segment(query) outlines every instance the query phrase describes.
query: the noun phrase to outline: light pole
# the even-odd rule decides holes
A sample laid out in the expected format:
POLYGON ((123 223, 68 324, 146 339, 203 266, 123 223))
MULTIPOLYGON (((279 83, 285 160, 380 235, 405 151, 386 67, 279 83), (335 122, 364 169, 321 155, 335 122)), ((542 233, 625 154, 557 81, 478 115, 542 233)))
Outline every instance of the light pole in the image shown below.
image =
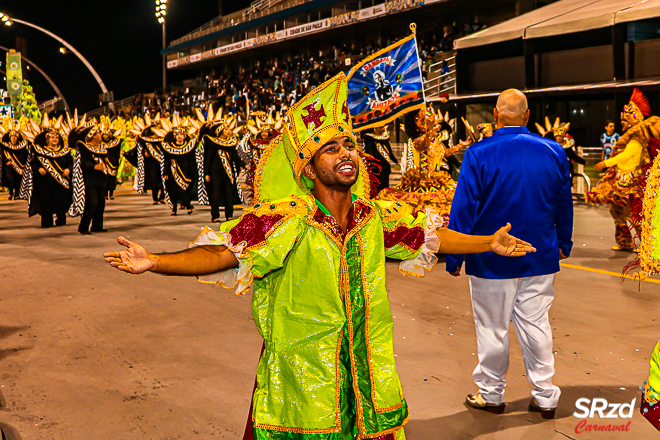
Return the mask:
MULTIPOLYGON (((165 49, 166 47, 166 34, 165 17, 167 13, 167 0, 155 0, 156 6, 156 12, 155 14, 159 23, 161 23, 162 27, 162 48, 165 49)), ((162 85, 163 93, 165 93, 166 83, 166 73, 167 65, 166 56, 164 53, 162 56, 162 85)))
POLYGON ((47 30, 41 27, 25 21, 9 17, 1 12, 0 14, 0 19, 5 25, 10 26, 14 23, 19 23, 36 29, 50 36, 55 39, 66 47, 78 57, 93 75, 102 90, 103 94, 108 94, 108 90, 98 74, 89 62, 72 46, 67 42, 58 36, 47 30))

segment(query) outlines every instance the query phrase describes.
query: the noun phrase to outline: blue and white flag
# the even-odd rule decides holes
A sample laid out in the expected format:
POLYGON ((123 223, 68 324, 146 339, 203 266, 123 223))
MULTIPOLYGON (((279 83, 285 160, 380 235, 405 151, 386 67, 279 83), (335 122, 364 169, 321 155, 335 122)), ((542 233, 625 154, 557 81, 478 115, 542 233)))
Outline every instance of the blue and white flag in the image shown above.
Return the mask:
POLYGON ((417 49, 415 33, 382 50, 370 56, 353 67, 348 74, 348 100, 349 110, 353 120, 353 130, 358 131, 377 126, 384 125, 402 114, 425 106, 425 100, 421 70, 421 64, 417 49))

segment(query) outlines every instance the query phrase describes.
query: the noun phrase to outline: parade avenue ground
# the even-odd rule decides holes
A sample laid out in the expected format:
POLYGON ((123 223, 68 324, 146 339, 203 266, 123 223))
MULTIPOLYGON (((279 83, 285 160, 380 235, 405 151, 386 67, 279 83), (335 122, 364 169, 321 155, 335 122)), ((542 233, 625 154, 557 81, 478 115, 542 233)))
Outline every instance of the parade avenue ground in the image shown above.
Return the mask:
MULTIPOLYGON (((127 187, 120 187, 115 200, 108 201, 105 218, 106 233, 83 237, 76 232, 78 219, 71 219, 65 228, 39 229, 39 217, 27 218, 25 201, 9 201, 3 192, 0 197, 0 426, 6 440, 241 439, 244 430, 262 342, 250 314, 250 296, 238 297, 230 291, 201 284, 195 280, 147 274, 139 276, 124 274, 106 265, 101 253, 119 248, 115 237, 124 234, 153 252, 170 252, 184 248, 210 220, 209 208, 197 207, 193 215, 170 216, 166 205, 152 206, 150 196, 140 196, 127 187)), ((387 262, 388 287, 395 325, 394 340, 399 372, 412 414, 405 430, 409 440, 459 439, 638 439, 656 436, 654 428, 639 415, 640 387, 648 377, 649 356, 659 336, 660 279, 638 282, 618 276, 633 255, 611 251, 614 228, 606 207, 592 208, 576 203, 573 254, 556 278, 556 298, 550 313, 557 370, 555 382, 563 390, 555 420, 547 420, 527 411, 531 392, 513 330, 505 414, 500 416, 469 409, 463 404, 466 394, 477 392, 470 375, 477 362, 475 332, 467 277, 452 278, 441 263, 423 279, 400 276, 396 262, 387 262), (607 408, 591 418, 576 418, 578 398, 584 408, 607 408), (631 412, 624 407, 635 399, 635 407, 631 412), (615 404, 614 418, 606 418, 615 404)))

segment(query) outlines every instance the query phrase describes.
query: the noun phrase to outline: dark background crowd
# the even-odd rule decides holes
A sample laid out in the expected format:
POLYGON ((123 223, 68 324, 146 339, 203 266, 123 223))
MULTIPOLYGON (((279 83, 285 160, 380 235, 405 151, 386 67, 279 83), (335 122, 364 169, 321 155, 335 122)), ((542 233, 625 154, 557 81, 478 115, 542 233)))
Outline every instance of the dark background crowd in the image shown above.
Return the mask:
MULTIPOLYGON (((174 113, 193 116, 195 107, 206 108, 211 102, 215 109, 222 108, 243 118, 257 111, 285 113, 287 109, 312 89, 341 71, 345 71, 364 58, 394 43, 404 36, 398 36, 355 46, 344 44, 331 46, 328 50, 309 55, 297 55, 288 61, 275 58, 271 63, 257 62, 249 69, 243 70, 228 68, 224 71, 186 82, 166 93, 140 94, 134 96, 132 104, 119 110, 119 116, 126 117, 141 116, 146 113, 168 115, 174 113)), ((418 42, 423 71, 425 76, 431 65, 452 54, 454 40, 487 27, 476 17, 473 22, 467 22, 461 25, 451 24, 437 24, 422 30, 418 35, 418 42)), ((442 67, 444 74, 448 68, 446 61, 442 67)))

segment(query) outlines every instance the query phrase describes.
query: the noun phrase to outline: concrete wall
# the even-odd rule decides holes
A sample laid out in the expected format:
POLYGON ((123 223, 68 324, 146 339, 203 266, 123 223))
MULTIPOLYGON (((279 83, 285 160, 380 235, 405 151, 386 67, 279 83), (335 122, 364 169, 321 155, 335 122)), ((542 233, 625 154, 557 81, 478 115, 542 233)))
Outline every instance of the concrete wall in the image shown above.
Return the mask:
POLYGON ((509 88, 524 88, 525 84, 524 71, 524 57, 516 57, 474 62, 469 65, 469 88, 473 91, 484 91, 503 90, 509 88))
POLYGON ((634 50, 635 55, 634 64, 634 74, 635 78, 641 78, 660 75, 660 39, 654 39, 637 42, 635 43, 634 50))
POLYGON ((574 84, 611 81, 614 77, 612 48, 611 44, 592 47, 544 53, 540 55, 540 63, 541 85, 545 87, 574 84))

